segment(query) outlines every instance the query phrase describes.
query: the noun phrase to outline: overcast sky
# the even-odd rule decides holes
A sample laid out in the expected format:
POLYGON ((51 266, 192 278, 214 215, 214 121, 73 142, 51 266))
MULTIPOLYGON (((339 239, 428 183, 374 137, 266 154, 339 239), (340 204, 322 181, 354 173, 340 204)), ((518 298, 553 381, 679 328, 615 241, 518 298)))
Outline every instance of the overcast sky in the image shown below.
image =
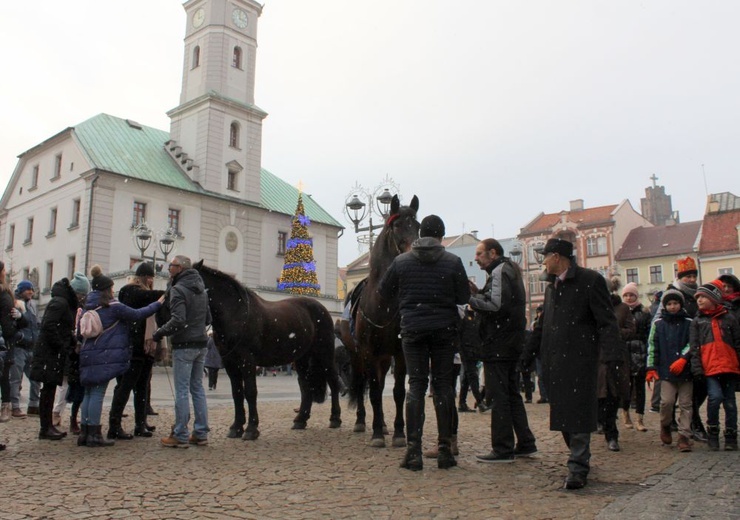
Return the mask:
MULTIPOLYGON (((707 193, 730 191, 740 196, 740 59, 739 1, 624 1, 375 0, 369 3, 344 0, 267 0, 259 23, 256 104, 269 113, 263 132, 263 166, 293 185, 299 184, 340 221, 347 224, 342 205, 356 182, 372 190, 388 175, 399 185, 404 202, 419 195, 421 217, 433 212, 445 219, 448 235, 478 229, 481 236, 510 237, 541 212, 568 210, 570 200, 583 198, 587 208, 629 200, 637 211, 651 175, 656 174, 685 222, 702 218, 707 193)), ((169 131, 167 111, 179 103, 186 18, 180 0, 72 1, 0 2, 0 47, 4 49, 3 79, 0 83, 4 125, 0 125, 0 185, 5 186, 15 167, 17 155, 60 131, 103 112, 169 131)), ((354 234, 348 229, 340 240, 339 264, 344 266, 359 254, 354 234)))

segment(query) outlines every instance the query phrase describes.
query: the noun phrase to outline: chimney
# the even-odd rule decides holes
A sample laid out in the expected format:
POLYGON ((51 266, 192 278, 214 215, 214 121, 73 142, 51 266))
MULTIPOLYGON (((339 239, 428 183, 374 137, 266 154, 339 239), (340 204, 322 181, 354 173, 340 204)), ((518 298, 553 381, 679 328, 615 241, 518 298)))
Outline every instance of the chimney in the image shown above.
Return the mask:
POLYGON ((582 211, 584 208, 584 203, 583 199, 578 199, 570 201, 570 210, 571 212, 582 211))
POLYGON ((470 233, 473 237, 477 239, 478 237, 478 230, 471 230, 470 233))

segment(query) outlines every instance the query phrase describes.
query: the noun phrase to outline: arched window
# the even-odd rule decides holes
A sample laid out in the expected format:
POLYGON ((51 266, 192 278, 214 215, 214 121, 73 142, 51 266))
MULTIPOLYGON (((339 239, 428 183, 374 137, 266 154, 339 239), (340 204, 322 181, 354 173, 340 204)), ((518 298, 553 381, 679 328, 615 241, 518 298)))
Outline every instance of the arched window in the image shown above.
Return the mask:
POLYGON ((229 146, 233 148, 239 148, 239 136, 240 128, 238 122, 232 122, 230 126, 229 146))
POLYGON ((199 66, 200 56, 200 48, 199 46, 195 46, 194 50, 193 48, 192 67, 193 69, 198 67, 199 66))
POLYGON ((233 67, 240 69, 242 68, 242 50, 240 47, 236 46, 233 51, 232 64, 233 67))

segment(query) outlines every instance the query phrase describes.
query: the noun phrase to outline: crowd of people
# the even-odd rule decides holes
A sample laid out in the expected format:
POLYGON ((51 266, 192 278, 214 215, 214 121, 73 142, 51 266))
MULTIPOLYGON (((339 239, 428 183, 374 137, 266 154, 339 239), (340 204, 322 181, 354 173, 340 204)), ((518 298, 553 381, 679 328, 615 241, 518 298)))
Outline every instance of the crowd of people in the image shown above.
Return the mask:
MULTIPOLYGON (((588 484, 591 433, 603 434, 609 451, 620 451, 618 410, 622 410, 622 426, 646 432, 644 417, 647 405, 646 386, 654 385, 650 410, 660 413, 660 441, 669 447, 677 431, 677 449, 690 452, 694 441, 706 442, 709 450, 737 450, 737 412, 735 394, 740 378, 740 280, 730 273, 699 286, 695 261, 689 257, 679 260, 676 280, 654 297, 650 309, 641 303, 637 284, 627 283, 621 291, 618 281, 577 265, 572 243, 555 237, 545 243, 543 265, 548 282, 532 328, 527 327, 523 273, 493 237, 478 242, 474 261, 488 274, 483 288, 469 282, 460 258, 446 251, 441 242, 446 230, 443 220, 432 214, 421 221, 420 236, 408 252, 397 256, 379 283, 379 293, 399 300, 402 346, 409 377, 406 405, 407 449, 400 467, 415 471, 423 470, 424 457, 435 458, 441 470, 457 466, 459 412, 490 413, 490 450, 475 457, 480 463, 513 463, 519 457, 532 457, 538 450, 520 391, 523 381, 526 401, 531 402, 534 385, 529 373, 536 373, 540 390, 538 403, 549 404, 551 430, 561 432, 569 453, 564 489, 580 489, 588 484), (437 441, 434 448, 422 453, 425 397, 430 380, 437 423, 437 441), (720 409, 724 410, 724 443, 720 442, 720 409), (706 428, 698 412, 706 402, 706 428), (457 404, 455 396, 457 376, 461 377, 457 404), (474 407, 467 405, 467 393, 474 395, 474 407), (483 368, 483 381, 479 381, 479 362, 483 368)), ((208 299, 202 279, 186 256, 175 256, 169 265, 170 280, 166 291, 153 289, 154 269, 143 262, 115 299, 112 280, 94 265, 88 278, 81 272, 55 282, 42 320, 38 317, 32 282, 23 280, 12 290, 7 281, 4 263, 0 262, 0 423, 33 415, 39 417, 39 439, 54 441, 67 436, 60 423, 65 404, 71 403, 70 432, 77 435, 77 446, 106 447, 119 440, 153 436, 154 428, 147 423, 148 399, 152 367, 166 336, 172 349, 175 395, 175 426, 160 444, 174 448, 208 444, 208 411, 202 380, 205 367, 209 369, 209 389, 215 389, 221 360, 206 327, 211 323, 208 299), (108 433, 103 437, 102 403, 111 380, 117 380, 108 417, 108 433), (122 427, 123 410, 133 392, 135 428, 131 434, 122 427), (24 375, 28 381, 28 406, 24 413, 20 396, 24 375), (191 397, 195 420, 190 430, 191 397)))

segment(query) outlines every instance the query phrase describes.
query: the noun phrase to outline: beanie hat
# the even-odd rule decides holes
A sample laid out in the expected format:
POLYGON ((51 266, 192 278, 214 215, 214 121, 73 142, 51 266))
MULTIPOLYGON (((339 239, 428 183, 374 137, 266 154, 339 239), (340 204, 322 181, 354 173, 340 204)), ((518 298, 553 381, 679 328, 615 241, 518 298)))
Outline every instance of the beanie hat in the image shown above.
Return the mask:
POLYGON ((100 291, 105 290, 115 285, 112 279, 102 274, 102 268, 98 265, 94 265, 91 270, 92 282, 91 286, 93 290, 100 291))
POLYGON ((719 276, 718 280, 722 282, 731 286, 734 293, 735 292, 740 292, 740 280, 735 275, 729 274, 724 274, 719 276))
POLYGON ((669 301, 678 301, 683 308, 685 304, 685 299, 683 295, 680 291, 673 289, 669 289, 664 292, 662 296, 661 302, 664 308, 669 301))
POLYGON ((16 293, 20 294, 21 293, 27 290, 33 290, 34 288, 32 283, 28 280, 21 280, 23 281, 19 282, 16 288, 16 293))
POLYGON ((696 297, 700 295, 704 296, 710 300, 714 303, 718 305, 722 304, 723 300, 723 293, 721 287, 721 280, 714 280, 714 281, 700 286, 696 291, 695 296, 696 297))
POLYGON ((84 274, 80 272, 75 272, 71 281, 70 280, 70 285, 75 293, 85 295, 90 292, 90 282, 84 274))
POLYGON ((432 237, 442 239, 445 234, 445 225, 441 218, 435 215, 429 215, 422 220, 420 227, 420 237, 432 237))
POLYGON ((569 241, 557 238, 550 238, 546 243, 543 252, 545 255, 549 253, 556 253, 562 256, 569 258, 573 256, 573 244, 569 241))
POLYGON ((696 263, 693 258, 688 256, 685 258, 677 260, 677 278, 679 279, 685 276, 698 274, 696 263))
POLYGON ((135 271, 135 275, 140 277, 143 276, 151 276, 151 277, 155 276, 154 270, 152 266, 149 262, 142 262, 135 271))
POLYGON ((626 284, 624 288, 623 287, 622 296, 623 296, 627 294, 633 294, 634 296, 639 298, 639 293, 637 285, 633 282, 629 282, 631 283, 626 284))

